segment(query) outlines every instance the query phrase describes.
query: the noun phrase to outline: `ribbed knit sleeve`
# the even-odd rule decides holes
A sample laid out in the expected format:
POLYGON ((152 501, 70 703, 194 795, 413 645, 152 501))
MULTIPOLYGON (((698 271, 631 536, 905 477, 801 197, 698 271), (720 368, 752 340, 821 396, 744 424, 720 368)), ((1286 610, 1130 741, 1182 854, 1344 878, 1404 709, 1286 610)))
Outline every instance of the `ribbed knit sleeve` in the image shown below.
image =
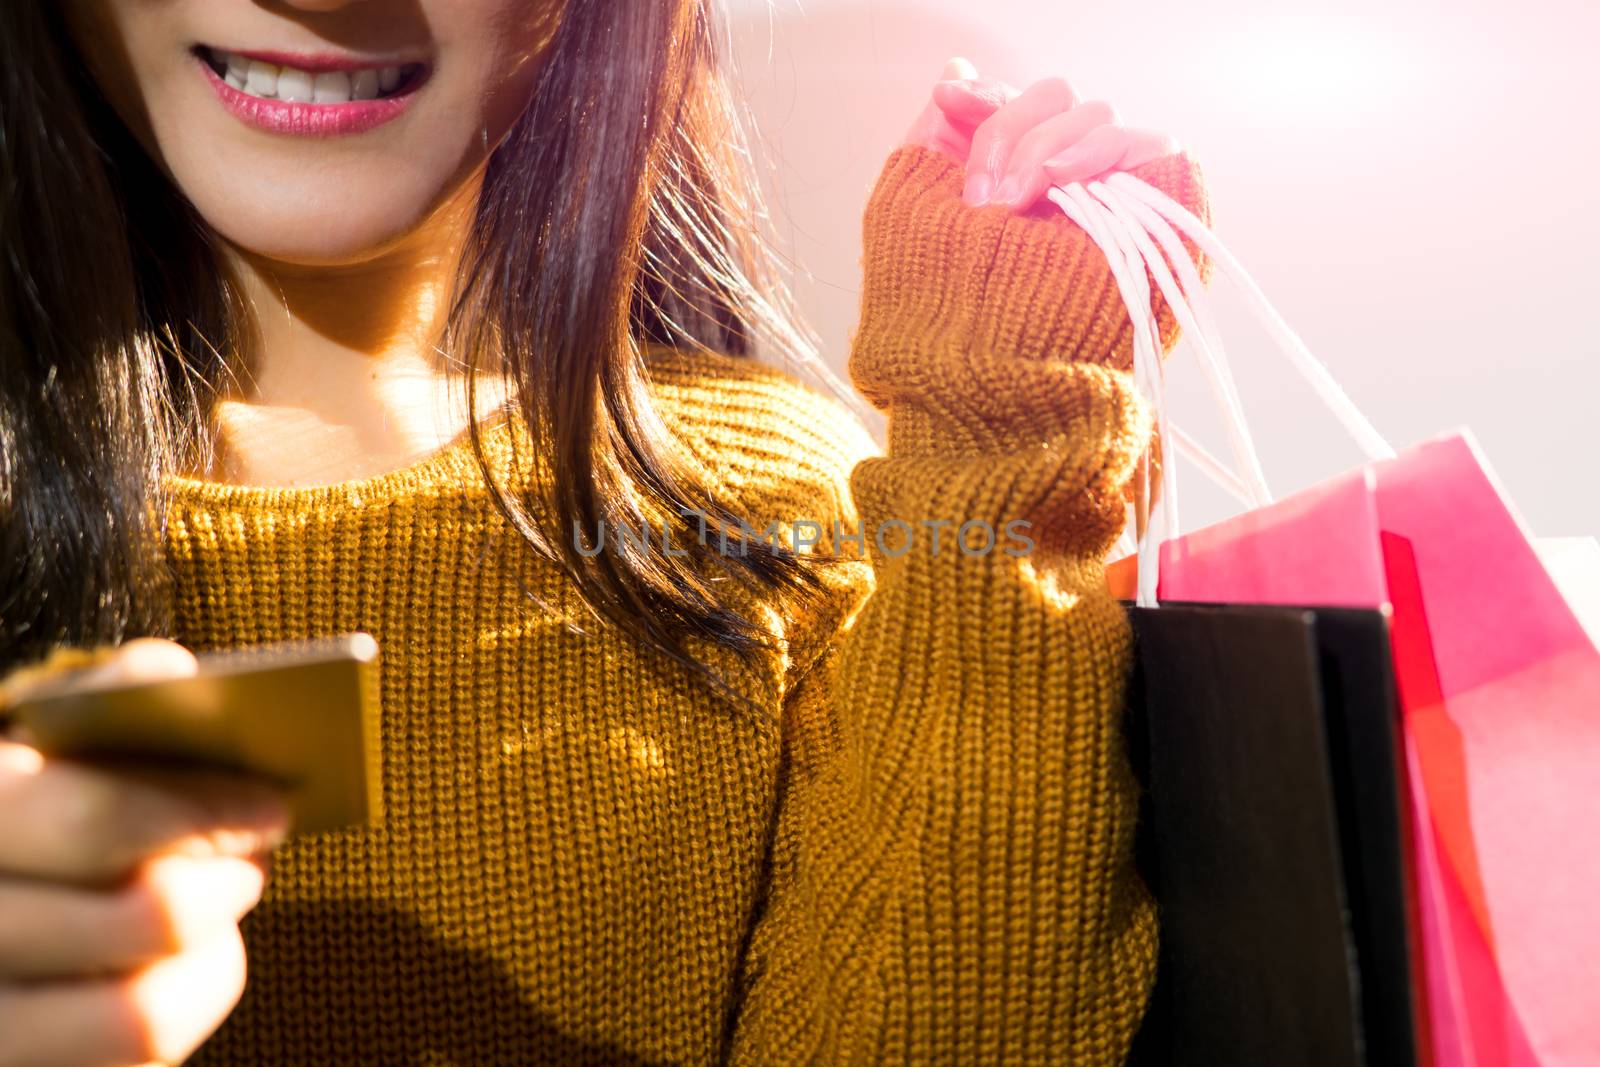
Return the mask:
MULTIPOLYGON (((750 936, 731 1037, 734 1063, 983 1063, 1122 1064, 1153 981, 1158 936, 1155 909, 1132 864, 1137 796, 1121 733, 1132 640, 1123 610, 1106 589, 1101 561, 1124 521, 1124 495, 1152 428, 1131 380, 1131 326, 1102 254, 1066 217, 961 203, 962 166, 925 148, 903 146, 890 156, 866 207, 862 314, 849 359, 854 384, 889 416, 888 453, 858 463, 849 482, 875 575, 872 593, 786 694, 785 752, 764 906, 750 936)), ((1206 217, 1199 170, 1180 154, 1134 172, 1206 217)), ((1155 298, 1165 346, 1176 340, 1171 315, 1155 298)))

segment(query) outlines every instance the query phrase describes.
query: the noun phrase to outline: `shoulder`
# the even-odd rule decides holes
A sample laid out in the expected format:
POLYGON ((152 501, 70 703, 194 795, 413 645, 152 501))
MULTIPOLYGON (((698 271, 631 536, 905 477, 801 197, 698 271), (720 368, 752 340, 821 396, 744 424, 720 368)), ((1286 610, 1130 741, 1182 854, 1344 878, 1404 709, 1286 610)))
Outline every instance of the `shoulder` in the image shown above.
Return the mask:
POLYGON ((805 672, 874 586, 867 561, 842 547, 836 535, 857 530, 860 520, 850 492, 851 473, 860 462, 882 454, 875 441, 845 403, 784 370, 748 359, 659 347, 647 353, 654 407, 682 452, 718 500, 759 532, 775 523, 798 536, 805 521, 819 551, 843 555, 843 565, 819 572, 828 594, 807 608, 783 607, 787 673, 791 678, 805 672))
POLYGON ((881 452, 869 433, 845 404, 785 370, 743 358, 680 349, 652 348, 646 355, 655 409, 691 460, 701 467, 715 490, 763 525, 770 521, 791 522, 799 518, 823 520, 854 513, 849 501, 849 476, 856 464, 881 452))

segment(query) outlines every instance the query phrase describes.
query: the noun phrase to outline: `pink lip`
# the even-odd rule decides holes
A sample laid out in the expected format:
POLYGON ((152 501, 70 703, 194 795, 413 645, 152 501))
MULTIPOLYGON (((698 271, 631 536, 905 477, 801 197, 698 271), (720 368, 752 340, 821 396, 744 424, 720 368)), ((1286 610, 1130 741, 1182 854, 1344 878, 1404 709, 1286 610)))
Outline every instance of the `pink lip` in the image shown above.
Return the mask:
MULTIPOLYGON (((256 97, 228 85, 204 58, 196 56, 195 61, 225 108, 244 123, 267 132, 306 137, 329 137, 358 134, 392 121, 410 106, 421 80, 393 96, 331 104, 301 103, 256 97)), ((239 53, 264 62, 277 62, 310 72, 368 69, 370 64, 353 63, 329 57, 296 57, 281 53, 239 53), (327 63, 345 64, 330 67, 327 63)))
POLYGON ((232 50, 233 54, 253 60, 315 73, 342 71, 348 72, 366 69, 380 69, 385 66, 403 67, 410 65, 411 61, 403 60, 381 63, 356 59, 340 53, 298 53, 274 51, 248 51, 232 50))

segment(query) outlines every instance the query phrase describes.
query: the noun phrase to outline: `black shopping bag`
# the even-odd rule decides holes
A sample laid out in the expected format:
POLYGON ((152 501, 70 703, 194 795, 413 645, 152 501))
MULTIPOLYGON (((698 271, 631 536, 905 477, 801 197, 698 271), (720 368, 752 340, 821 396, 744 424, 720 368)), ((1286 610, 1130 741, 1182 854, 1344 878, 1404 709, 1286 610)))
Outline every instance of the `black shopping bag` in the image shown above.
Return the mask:
POLYGON ((1131 748, 1146 789, 1140 832, 1140 864, 1161 908, 1162 950, 1157 988, 1132 1061, 1141 1065, 1301 1065, 1414 1067, 1411 912, 1398 752, 1398 715, 1385 612, 1175 604, 1131 611, 1138 651, 1131 701, 1131 748))

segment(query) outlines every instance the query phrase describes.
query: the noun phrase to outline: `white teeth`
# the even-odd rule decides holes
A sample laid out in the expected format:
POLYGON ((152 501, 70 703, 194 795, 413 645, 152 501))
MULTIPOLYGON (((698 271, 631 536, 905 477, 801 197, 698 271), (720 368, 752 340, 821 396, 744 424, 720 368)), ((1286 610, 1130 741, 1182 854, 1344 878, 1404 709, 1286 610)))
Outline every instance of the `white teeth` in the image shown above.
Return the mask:
POLYGON ((250 63, 241 57, 230 54, 225 59, 227 69, 226 74, 227 83, 237 89, 242 89, 246 87, 250 63))
POLYGON ((314 78, 312 88, 314 103, 345 103, 351 100, 351 80, 348 74, 340 71, 318 73, 314 78))
POLYGON ((313 98, 313 76, 307 72, 288 68, 281 68, 277 81, 277 98, 289 102, 310 103, 313 98))
POLYGON ((337 104, 358 100, 370 100, 394 92, 404 79, 402 67, 366 68, 350 72, 336 71, 317 74, 250 59, 215 49, 210 53, 216 66, 225 68, 219 74, 228 85, 257 97, 304 103, 337 104))
POLYGON ((274 65, 257 61, 250 61, 247 73, 245 89, 252 95, 269 98, 276 97, 281 69, 274 65))

